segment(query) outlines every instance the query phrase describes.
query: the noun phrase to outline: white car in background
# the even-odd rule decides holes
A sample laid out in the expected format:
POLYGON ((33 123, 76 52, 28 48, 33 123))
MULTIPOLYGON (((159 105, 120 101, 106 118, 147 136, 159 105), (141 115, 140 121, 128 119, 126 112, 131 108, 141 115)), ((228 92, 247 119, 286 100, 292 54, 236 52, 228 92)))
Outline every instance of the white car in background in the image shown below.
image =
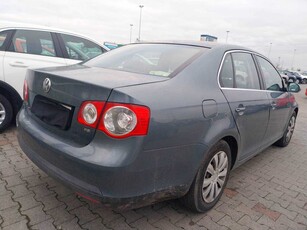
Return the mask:
POLYGON ((110 49, 99 43, 81 35, 48 27, 19 24, 7 22, 0 22, 0 132, 7 128, 15 117, 22 104, 22 94, 25 75, 28 68, 39 68, 57 66, 62 66, 75 64, 90 59, 107 51, 110 49))

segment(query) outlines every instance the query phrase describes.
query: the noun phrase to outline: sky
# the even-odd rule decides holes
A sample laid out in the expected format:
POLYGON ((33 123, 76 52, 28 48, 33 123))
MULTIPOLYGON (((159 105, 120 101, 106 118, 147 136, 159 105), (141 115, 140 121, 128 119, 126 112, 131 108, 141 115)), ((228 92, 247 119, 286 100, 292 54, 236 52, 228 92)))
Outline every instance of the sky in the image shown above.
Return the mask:
POLYGON ((307 70, 307 0, 163 0, 95 0, 12 0, 8 1, 0 0, 0 20, 35 24, 59 28, 79 33, 101 42, 130 43, 130 24, 132 24, 132 41, 138 39, 140 14, 140 5, 145 5, 142 9, 141 40, 200 40, 200 34, 208 34, 218 37, 218 42, 225 43, 228 30, 228 43, 244 46, 252 49, 270 58, 274 65, 278 64, 284 68, 307 70))

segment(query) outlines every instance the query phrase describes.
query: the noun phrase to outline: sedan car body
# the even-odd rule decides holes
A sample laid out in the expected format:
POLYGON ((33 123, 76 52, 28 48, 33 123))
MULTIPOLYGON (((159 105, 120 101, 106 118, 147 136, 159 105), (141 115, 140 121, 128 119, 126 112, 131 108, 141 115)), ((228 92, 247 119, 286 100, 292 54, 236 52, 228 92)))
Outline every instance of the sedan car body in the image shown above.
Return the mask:
POLYGON ((70 32, 52 28, 33 25, 5 22, 1 22, 0 25, 0 132, 4 130, 8 127, 11 121, 15 121, 15 116, 21 107, 22 101, 22 96, 23 82, 26 74, 27 68, 37 68, 57 66, 64 66, 79 63, 82 61, 87 60, 103 53, 109 50, 105 46, 81 35, 70 32))
MULTIPOLYGON (((31 160, 50 175, 62 181, 80 194, 116 208, 122 209, 139 207, 162 200, 181 197, 190 209, 202 212, 214 206, 219 199, 226 184, 230 169, 238 166, 275 142, 281 146, 286 146, 290 141, 294 128, 298 107, 293 95, 288 91, 276 69, 266 58, 250 50, 237 46, 192 42, 159 42, 127 45, 102 55, 82 64, 66 67, 41 69, 29 71, 25 83, 25 102, 18 116, 18 139, 21 147, 31 160)), ((298 86, 294 84, 289 89, 294 92, 298 90, 298 86)))

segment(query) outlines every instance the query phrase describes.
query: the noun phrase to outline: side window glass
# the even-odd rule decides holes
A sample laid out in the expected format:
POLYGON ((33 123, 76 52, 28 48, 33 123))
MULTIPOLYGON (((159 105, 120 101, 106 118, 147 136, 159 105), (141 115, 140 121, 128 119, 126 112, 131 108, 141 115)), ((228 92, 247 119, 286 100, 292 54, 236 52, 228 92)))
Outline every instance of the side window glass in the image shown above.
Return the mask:
POLYGON ((100 46, 88 40, 78 37, 70 35, 62 34, 60 35, 62 36, 69 58, 71 59, 80 60, 84 61, 90 59, 99 55, 105 52, 100 46))
POLYGON ((234 66, 234 72, 235 86, 236 88, 253 89, 260 89, 260 84, 258 75, 254 61, 251 54, 245 53, 233 53, 232 55, 234 66))
POLYGON ((0 51, 1 49, 4 44, 4 42, 8 34, 8 32, 6 31, 2 32, 0 34, 0 51))
POLYGON ((260 67, 262 71, 263 79, 265 84, 265 88, 268 90, 277 91, 282 91, 283 87, 283 85, 282 80, 280 76, 273 66, 266 60, 258 56, 257 57, 260 67))
POLYGON ((48 32, 41 31, 21 30, 17 30, 12 40, 11 46, 10 47, 10 51, 21 53, 34 54, 38 55, 51 56, 56 56, 53 41, 50 33, 48 32))
POLYGON ((220 86, 223 87, 229 88, 233 88, 234 86, 233 70, 232 59, 230 54, 227 54, 224 60, 222 68, 220 74, 219 78, 220 86))

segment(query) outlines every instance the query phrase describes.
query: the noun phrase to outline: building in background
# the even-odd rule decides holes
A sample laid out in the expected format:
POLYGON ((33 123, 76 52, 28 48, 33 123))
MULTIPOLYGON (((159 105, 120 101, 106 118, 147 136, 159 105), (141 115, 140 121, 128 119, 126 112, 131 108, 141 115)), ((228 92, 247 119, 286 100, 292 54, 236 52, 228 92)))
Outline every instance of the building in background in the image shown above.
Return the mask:
POLYGON ((200 41, 206 41, 213 42, 217 42, 218 38, 214 36, 205 34, 202 34, 200 37, 200 41))

